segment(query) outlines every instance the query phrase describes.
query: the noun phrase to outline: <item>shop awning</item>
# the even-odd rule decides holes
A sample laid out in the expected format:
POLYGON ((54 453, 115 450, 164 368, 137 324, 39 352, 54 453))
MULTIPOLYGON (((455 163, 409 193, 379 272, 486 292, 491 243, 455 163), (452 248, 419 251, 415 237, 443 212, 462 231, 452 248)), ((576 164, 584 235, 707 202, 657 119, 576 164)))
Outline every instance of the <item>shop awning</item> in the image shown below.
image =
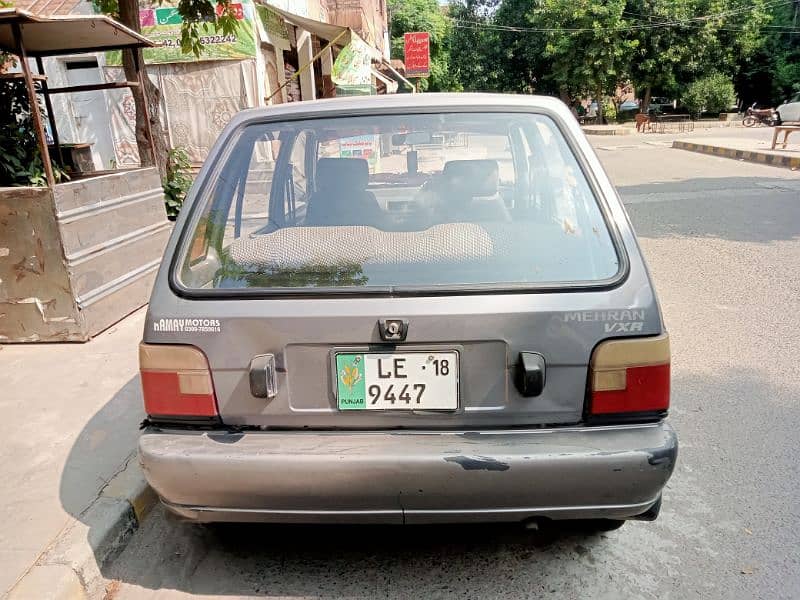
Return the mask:
MULTIPOLYGON (((265 0, 254 0, 259 4, 266 6, 271 10, 283 17, 286 21, 325 40, 330 41, 338 38, 335 46, 342 47, 350 43, 353 37, 360 37, 353 31, 347 27, 319 21, 291 13, 279 8, 265 0)), ((381 58, 380 53, 377 49, 370 46, 373 52, 373 58, 378 60, 381 58)))
POLYGON ((45 56, 61 54, 90 52, 133 47, 152 47, 154 44, 144 37, 106 16, 56 16, 48 17, 36 15, 26 11, 17 9, 0 9, 0 50, 16 53, 16 45, 13 32, 15 26, 19 28, 22 43, 28 56, 45 56))

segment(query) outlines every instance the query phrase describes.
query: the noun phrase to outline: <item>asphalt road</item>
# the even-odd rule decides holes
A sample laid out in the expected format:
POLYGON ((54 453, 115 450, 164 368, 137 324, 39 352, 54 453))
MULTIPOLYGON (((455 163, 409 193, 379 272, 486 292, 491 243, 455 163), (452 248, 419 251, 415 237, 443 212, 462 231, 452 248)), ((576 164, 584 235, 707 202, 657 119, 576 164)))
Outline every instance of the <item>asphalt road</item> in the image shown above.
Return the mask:
POLYGON ((669 149, 662 138, 641 138, 597 138, 592 141, 625 200, 656 281, 673 344, 674 389, 671 418, 680 435, 681 451, 676 471, 665 493, 661 518, 655 523, 630 522, 616 532, 593 534, 564 526, 552 539, 512 526, 457 526, 420 528, 316 528, 249 526, 207 528, 177 523, 157 508, 105 575, 118 581, 113 598, 179 598, 185 595, 299 598, 660 598, 779 599, 800 596, 800 367, 800 173, 669 149))

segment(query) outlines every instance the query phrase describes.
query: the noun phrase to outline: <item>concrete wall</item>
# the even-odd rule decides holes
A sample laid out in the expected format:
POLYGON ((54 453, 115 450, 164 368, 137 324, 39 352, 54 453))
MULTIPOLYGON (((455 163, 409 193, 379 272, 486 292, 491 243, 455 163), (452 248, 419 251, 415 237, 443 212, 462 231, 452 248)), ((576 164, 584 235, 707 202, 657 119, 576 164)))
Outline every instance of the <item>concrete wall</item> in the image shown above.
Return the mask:
POLYGON ((53 188, 3 188, 0 192, 0 342, 86 340, 146 303, 171 227, 166 219, 158 170, 150 168, 111 173, 57 185, 53 188))

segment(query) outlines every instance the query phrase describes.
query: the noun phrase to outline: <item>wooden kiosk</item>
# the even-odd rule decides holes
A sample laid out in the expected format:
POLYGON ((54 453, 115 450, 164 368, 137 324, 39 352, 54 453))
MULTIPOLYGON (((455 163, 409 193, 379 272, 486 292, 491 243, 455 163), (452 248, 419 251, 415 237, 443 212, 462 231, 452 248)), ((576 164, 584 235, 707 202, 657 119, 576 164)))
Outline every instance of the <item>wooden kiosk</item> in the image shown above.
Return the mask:
POLYGON ((8 80, 22 79, 26 88, 39 151, 43 161, 46 187, 0 187, 0 343, 51 341, 85 341, 146 303, 170 229, 165 213, 160 176, 155 167, 80 174, 63 183, 55 182, 42 114, 37 109, 39 96, 43 99, 53 141, 54 157, 58 163, 61 150, 50 98, 52 94, 141 86, 144 78, 133 51, 138 80, 48 89, 42 57, 151 46, 151 41, 105 16, 40 17, 17 9, 0 9, 0 49, 18 56, 21 72, 0 75, 0 86, 8 80), (33 73, 28 58, 35 59, 38 73, 33 73))

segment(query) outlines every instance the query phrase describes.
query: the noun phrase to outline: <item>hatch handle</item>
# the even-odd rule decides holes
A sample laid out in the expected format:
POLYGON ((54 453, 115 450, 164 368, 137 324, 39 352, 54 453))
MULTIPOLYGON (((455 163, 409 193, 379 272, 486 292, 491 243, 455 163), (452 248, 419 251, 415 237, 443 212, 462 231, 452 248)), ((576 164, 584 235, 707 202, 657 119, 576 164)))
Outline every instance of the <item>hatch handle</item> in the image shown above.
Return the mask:
POLYGON ((545 383, 546 366, 544 357, 540 354, 535 352, 520 352, 516 370, 515 384, 522 396, 527 397, 534 397, 538 396, 542 393, 545 383))
POLYGON ((277 394, 277 381, 275 355, 273 354, 256 355, 250 362, 249 371, 249 380, 251 393, 254 397, 273 399, 277 394))

